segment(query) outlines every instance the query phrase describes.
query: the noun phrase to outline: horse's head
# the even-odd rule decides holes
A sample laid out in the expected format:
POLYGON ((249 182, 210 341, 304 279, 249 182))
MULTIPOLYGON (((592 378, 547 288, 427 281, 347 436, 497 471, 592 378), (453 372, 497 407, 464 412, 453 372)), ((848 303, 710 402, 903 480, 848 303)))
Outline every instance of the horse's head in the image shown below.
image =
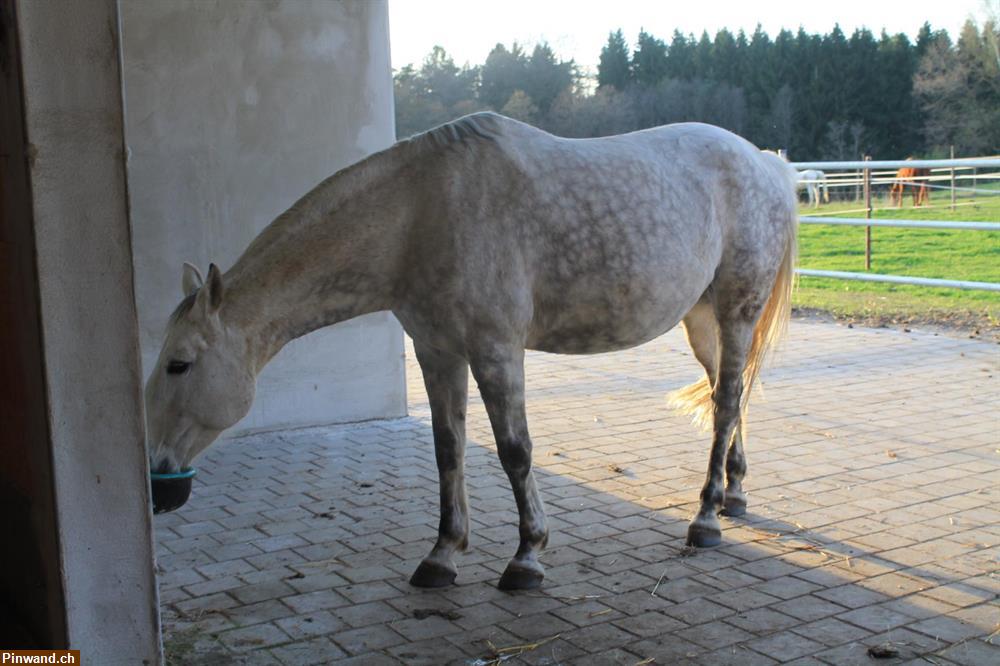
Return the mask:
POLYGON ((176 472, 190 465, 191 461, 217 438, 222 431, 238 422, 249 410, 255 394, 255 374, 246 338, 226 325, 221 315, 224 296, 222 277, 217 267, 212 264, 205 282, 194 265, 185 264, 182 284, 185 296, 170 319, 162 349, 145 389, 148 451, 153 472, 176 472))

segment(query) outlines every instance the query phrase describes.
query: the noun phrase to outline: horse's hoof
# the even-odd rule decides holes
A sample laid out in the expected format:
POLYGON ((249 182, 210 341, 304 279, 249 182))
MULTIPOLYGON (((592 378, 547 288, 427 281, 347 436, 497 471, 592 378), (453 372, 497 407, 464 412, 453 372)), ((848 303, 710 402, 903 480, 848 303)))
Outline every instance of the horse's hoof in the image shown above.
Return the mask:
POLYGON ((545 575, 542 571, 522 567, 509 564, 502 576, 498 584, 498 588, 505 591, 520 590, 530 590, 539 588, 545 575))
POLYGON ((691 547, 704 548, 714 547, 721 543, 721 528, 693 523, 689 527, 687 537, 686 545, 691 547))
POLYGON ((745 495, 727 495, 724 501, 724 506, 720 514, 729 517, 738 517, 746 514, 747 501, 745 495))
POLYGON ((446 587, 454 583, 457 576, 457 570, 453 570, 432 562, 422 561, 418 567, 412 575, 410 579, 410 584, 416 587, 427 588, 437 588, 446 587))

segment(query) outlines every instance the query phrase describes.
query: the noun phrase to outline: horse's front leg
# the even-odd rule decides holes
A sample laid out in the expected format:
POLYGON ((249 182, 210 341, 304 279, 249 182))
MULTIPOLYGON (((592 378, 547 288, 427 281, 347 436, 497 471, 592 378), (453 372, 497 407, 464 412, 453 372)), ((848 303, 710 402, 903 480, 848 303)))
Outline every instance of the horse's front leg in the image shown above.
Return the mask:
POLYGON ((504 590, 532 589, 539 587, 544 577, 544 569, 537 558, 549 539, 543 503, 537 489, 531 466, 532 444, 528 432, 525 406, 524 387, 523 349, 493 349, 472 359, 472 369, 492 425, 501 463, 510 481, 518 508, 520 542, 517 552, 506 568, 497 586, 504 590))
POLYGON ((432 413, 432 425, 440 488, 440 518, 438 539, 430 554, 422 561, 410 579, 412 585, 420 587, 444 587, 454 582, 457 572, 453 557, 456 550, 464 551, 468 546, 469 520, 464 474, 465 428, 468 388, 468 364, 463 358, 423 346, 414 341, 417 359, 421 367, 432 413))

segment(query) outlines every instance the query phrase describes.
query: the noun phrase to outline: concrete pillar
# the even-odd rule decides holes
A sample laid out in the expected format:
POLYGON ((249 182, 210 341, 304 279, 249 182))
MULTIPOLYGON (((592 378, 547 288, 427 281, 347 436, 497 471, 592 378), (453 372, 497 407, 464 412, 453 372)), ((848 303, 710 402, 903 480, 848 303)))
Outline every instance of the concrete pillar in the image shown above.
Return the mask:
MULTIPOLYGON (((181 297, 181 262, 190 261, 205 271, 212 260, 225 271, 265 225, 326 177, 369 154, 392 144, 394 137, 391 70, 389 57, 387 7, 385 1, 276 0, 272 2, 215 2, 203 0, 122 1, 129 181, 142 357, 147 374, 156 360, 167 318, 181 297)), ((235 429, 267 429, 400 416, 406 413, 402 332, 392 315, 382 313, 363 317, 304 337, 285 348, 261 374, 254 409, 235 429)))
MULTIPOLYGON (((5 191, 3 230, 19 229, 16 237, 25 249, 34 246, 36 271, 26 262, 19 274, 31 283, 2 290, 33 301, 32 310, 20 316, 36 316, 40 339, 23 348, 42 357, 24 360, 17 373, 30 379, 29 392, 42 387, 44 424, 18 428, 24 439, 3 441, 7 453, 20 451, 31 463, 49 467, 35 469, 34 476, 48 487, 28 484, 26 500, 33 509, 54 505, 55 540, 43 534, 24 544, 14 535, 5 535, 7 548, 38 548, 48 565, 57 560, 60 590, 50 587, 48 602, 58 604, 41 639, 80 649, 88 664, 153 664, 160 659, 158 615, 141 401, 141 381, 125 176, 118 12, 116 0, 77 0, 71 3, 27 2, 3 3, 3 41, 16 34, 20 57, 23 143, 19 154, 5 154, 4 187, 10 182, 8 168, 19 170, 29 187, 5 191), (18 219, 8 219, 7 195, 24 202, 18 219), (34 447, 46 447, 48 455, 40 455, 34 447)), ((32 570, 8 570, 4 556, 4 575, 31 576, 32 570)), ((6 83, 15 63, 2 62, 6 83)), ((31 323, 2 322, 17 331, 31 323)))

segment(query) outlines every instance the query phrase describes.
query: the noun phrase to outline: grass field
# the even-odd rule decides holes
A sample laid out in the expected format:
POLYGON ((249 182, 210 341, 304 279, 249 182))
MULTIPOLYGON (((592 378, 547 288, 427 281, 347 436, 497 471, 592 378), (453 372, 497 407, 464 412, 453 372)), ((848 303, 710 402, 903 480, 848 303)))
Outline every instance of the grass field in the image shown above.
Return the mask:
MULTIPOLYGON (((802 277, 794 301, 795 307, 826 311, 839 318, 878 324, 932 322, 959 326, 963 328, 1000 330, 1000 293, 802 277)), ((877 273, 1000 283, 1000 232, 872 227, 872 272, 877 273)), ((864 272, 865 228, 801 224, 799 267, 813 269, 864 272)), ((901 209, 890 208, 885 200, 874 200, 875 219, 921 219, 932 220, 1000 221, 1000 191, 995 195, 982 195, 973 200, 961 197, 954 212, 948 206, 950 194, 946 191, 934 191, 929 207, 913 208, 908 195, 901 209)), ((836 215, 844 217, 864 217, 863 204, 855 202, 823 204, 818 210, 805 205, 800 206, 801 215, 836 215)))

